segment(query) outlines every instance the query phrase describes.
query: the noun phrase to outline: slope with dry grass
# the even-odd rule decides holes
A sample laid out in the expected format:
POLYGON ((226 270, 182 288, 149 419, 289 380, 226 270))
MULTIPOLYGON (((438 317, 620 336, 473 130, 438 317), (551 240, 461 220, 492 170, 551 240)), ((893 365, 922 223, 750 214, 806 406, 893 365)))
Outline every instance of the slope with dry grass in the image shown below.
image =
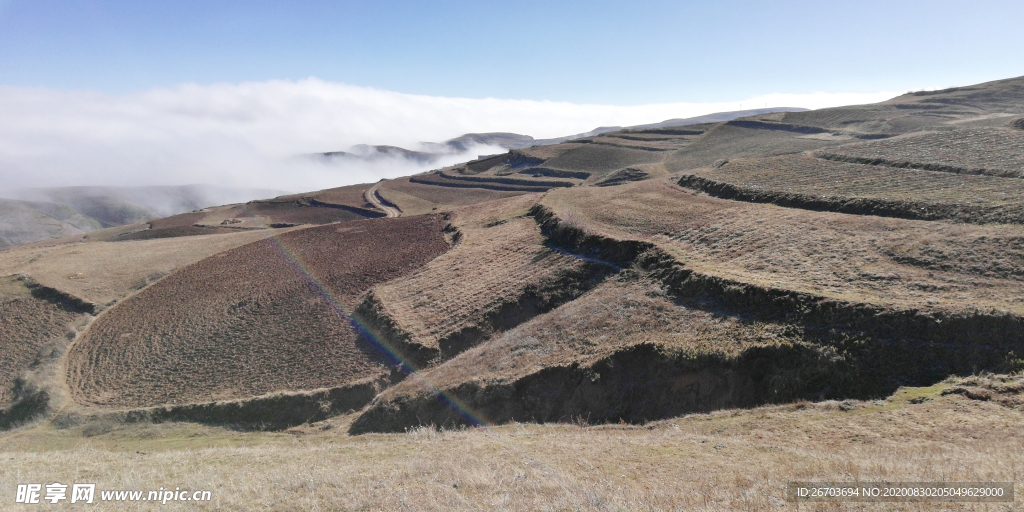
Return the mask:
POLYGON ((575 171, 587 171, 597 176, 626 167, 641 164, 661 162, 667 154, 661 151, 648 151, 639 149, 591 144, 586 144, 563 152, 545 161, 544 165, 551 168, 575 171))
POLYGON ((74 397, 79 403, 128 407, 237 398, 275 391, 333 387, 385 372, 373 351, 362 345, 347 313, 354 307, 361 293, 372 286, 408 273, 449 249, 441 231, 443 220, 435 215, 328 225, 295 231, 221 253, 180 270, 112 308, 94 322, 68 353, 68 380, 74 397))
POLYGON ((0 407, 8 406, 16 397, 14 384, 33 367, 41 357, 45 359, 44 349, 49 348, 49 352, 68 342, 69 333, 73 334, 85 311, 68 304, 62 304, 56 297, 49 300, 39 293, 34 294, 24 280, 9 276, 0 278, 0 407))
POLYGON ((732 123, 723 123, 713 127, 685 147, 669 155, 665 161, 669 172, 677 172, 709 166, 720 160, 726 159, 766 157, 796 153, 851 141, 852 137, 801 133, 782 130, 759 129, 755 127, 739 125, 732 123))
POLYGON ((990 128, 986 129, 963 129, 917 134, 868 143, 850 144, 818 151, 815 156, 834 160, 904 168, 922 169, 963 174, 979 174, 1006 177, 1024 178, 1024 133, 1019 130, 990 128))
MULTIPOLYGON (((345 434, 350 418, 345 417, 280 433, 246 433, 188 424, 123 425, 88 423, 57 429, 50 427, 9 433, 0 438, 0 481, 13 482, 95 482, 98 490, 174 488, 211 490, 211 502, 167 502, 166 510, 224 510, 262 508, 278 510, 434 510, 670 510, 768 512, 796 510, 797 504, 785 501, 787 481, 1016 481, 1024 461, 1024 438, 1019 428, 1024 412, 1002 404, 1003 393, 982 401, 946 391, 964 384, 950 381, 930 388, 904 388, 880 401, 811 402, 694 414, 641 426, 584 424, 544 425, 519 424, 461 430, 414 429, 407 433, 350 437, 345 434)), ((1020 497, 1012 503, 800 503, 799 510, 927 511, 942 510, 1009 511, 1019 509, 1020 497)), ((125 503, 97 502, 95 510, 123 510, 125 503)))
POLYGON ((421 424, 455 425, 520 420, 555 422, 584 417, 596 422, 642 422, 689 412, 815 397, 874 397, 887 395, 901 383, 929 384, 947 375, 973 371, 978 368, 1001 369, 1021 364, 1011 356, 1024 348, 1020 318, 944 316, 937 312, 918 318, 915 311, 893 312, 841 302, 832 302, 695 273, 681 266, 656 246, 584 235, 578 216, 567 229, 577 234, 552 232, 552 218, 545 216, 543 226, 557 244, 572 238, 580 242, 565 248, 596 258, 633 263, 632 267, 580 298, 434 368, 425 371, 383 392, 352 426, 353 433, 401 431, 421 424))
POLYGON ((460 188, 479 188, 498 191, 525 192, 543 192, 553 188, 559 187, 574 186, 571 182, 537 179, 473 176, 461 176, 457 174, 451 174, 441 171, 417 175, 409 178, 409 182, 421 185, 460 188))
POLYGON ((359 311, 377 325, 388 324, 386 338, 402 346, 411 346, 424 355, 419 358, 449 357, 488 337, 494 332, 504 330, 577 296, 605 275, 601 267, 545 247, 537 224, 525 214, 536 198, 527 196, 460 209, 453 221, 460 233, 458 244, 454 249, 407 276, 376 287, 359 311))
POLYGON ((828 350, 813 345, 798 329, 782 324, 747 320, 692 303, 682 302, 649 277, 628 270, 565 305, 492 338, 481 345, 435 367, 423 371, 384 391, 353 425, 353 433, 399 431, 427 424, 453 426, 476 422, 505 423, 511 421, 566 422, 582 416, 594 422, 623 421, 640 422, 693 411, 790 399, 808 393, 821 393, 829 368, 815 368, 806 359, 820 359, 828 350), (802 366, 799 377, 792 376, 792 367, 802 366))
POLYGON ((233 248, 282 233, 288 230, 261 230, 257 231, 237 231, 217 236, 197 236, 136 241, 105 242, 99 241, 84 243, 77 240, 58 240, 23 246, 0 252, 0 275, 25 274, 42 284, 65 292, 102 307, 112 303, 181 267, 233 248))
POLYGON ((755 202, 765 202, 808 209, 929 220, 947 220, 976 223, 1024 223, 1024 180, 983 175, 965 174, 828 160, 801 155, 758 159, 732 160, 711 167, 689 171, 680 178, 679 183, 719 197, 755 202))
POLYGON ((1020 294, 1024 261, 1021 244, 1024 228, 1010 225, 976 226, 808 211, 724 200, 696 194, 665 182, 646 182, 607 189, 593 188, 551 192, 542 200, 561 216, 570 215, 589 231, 618 238, 649 241, 694 271, 760 286, 882 306, 913 309, 998 310, 1022 314, 1024 307, 1020 294))

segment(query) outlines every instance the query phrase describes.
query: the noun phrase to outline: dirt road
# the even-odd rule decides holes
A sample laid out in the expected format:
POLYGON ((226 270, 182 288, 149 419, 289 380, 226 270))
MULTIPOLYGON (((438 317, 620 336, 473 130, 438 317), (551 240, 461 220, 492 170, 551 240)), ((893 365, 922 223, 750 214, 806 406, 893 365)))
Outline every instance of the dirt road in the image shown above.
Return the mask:
POLYGON ((383 200, 378 193, 378 188, 384 181, 382 180, 374 185, 364 193, 366 200, 375 207, 385 212, 387 217, 397 217, 401 216, 401 212, 396 208, 385 205, 383 200))

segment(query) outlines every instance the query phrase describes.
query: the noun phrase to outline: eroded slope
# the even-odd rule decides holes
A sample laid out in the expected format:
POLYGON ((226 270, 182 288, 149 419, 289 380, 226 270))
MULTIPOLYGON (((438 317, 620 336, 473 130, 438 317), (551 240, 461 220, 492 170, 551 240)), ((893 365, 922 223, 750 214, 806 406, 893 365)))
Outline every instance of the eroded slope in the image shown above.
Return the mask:
POLYGON ((24 281, 10 276, 0 278, 0 407, 7 406, 15 397, 15 383, 41 359, 45 359, 49 354, 40 353, 49 347, 49 352, 59 351, 69 340, 69 333, 73 333, 85 313, 72 305, 62 305, 58 299, 49 300, 41 293, 34 294, 24 281))

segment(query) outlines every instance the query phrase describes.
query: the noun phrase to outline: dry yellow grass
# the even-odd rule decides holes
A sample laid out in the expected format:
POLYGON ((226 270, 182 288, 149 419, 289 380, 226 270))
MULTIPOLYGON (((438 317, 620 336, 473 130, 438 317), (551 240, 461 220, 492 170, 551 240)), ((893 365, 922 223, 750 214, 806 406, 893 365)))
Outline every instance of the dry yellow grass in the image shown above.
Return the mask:
POLYGON ((0 253, 0 276, 15 274, 27 274, 40 283, 68 293, 98 305, 105 305, 117 300, 178 268, 224 251, 283 232, 285 230, 259 230, 225 234, 120 242, 65 243, 52 245, 19 247, 0 253))
MULTIPOLYGON (((1018 427, 1024 416, 1020 410, 941 391, 956 384, 951 382, 932 387, 902 389, 884 402, 808 403, 692 415, 642 426, 518 425, 439 432, 423 428, 404 434, 349 436, 344 433, 348 417, 279 433, 243 433, 183 424, 121 426, 90 423, 62 430, 43 425, 0 435, 0 490, 5 508, 12 508, 16 483, 94 482, 100 490, 174 488, 211 490, 212 502, 168 503, 163 510, 441 510, 790 511, 798 508, 784 499, 786 481, 1020 481, 1024 460, 1024 435, 1018 427)), ((1014 503, 960 504, 855 503, 837 504, 801 504, 799 511, 889 510, 912 511, 957 510, 1000 511, 1019 510, 1021 497, 1014 503)), ((151 505, 99 503, 89 510, 151 510, 151 505)))
POLYGON ((511 381, 548 368, 578 363, 585 366, 629 346, 646 343, 689 353, 711 353, 734 356, 746 348, 760 344, 799 341, 796 337, 784 334, 786 326, 759 322, 746 322, 678 304, 657 283, 627 275, 609 279, 579 298, 545 315, 535 318, 480 345, 439 366, 422 372, 422 379, 409 379, 383 392, 382 399, 412 393, 425 381, 441 389, 450 389, 465 381, 511 381))
POLYGON ((1024 218, 1024 180, 991 176, 933 170, 910 169, 827 160, 804 155, 761 159, 733 160, 722 166, 696 170, 692 173, 701 178, 730 185, 760 198, 757 202, 778 202, 780 198, 796 196, 807 202, 816 202, 823 205, 816 208, 843 211, 844 203, 856 198, 865 205, 888 206, 889 210, 901 208, 905 211, 877 213, 868 206, 859 206, 862 212, 906 218, 943 219, 976 223, 1021 223, 1024 218))
POLYGON ((897 307, 958 309, 967 307, 1023 312, 1024 267, 1019 242, 1024 236, 1024 227, 1012 225, 977 226, 809 211, 710 198, 659 180, 615 187, 550 191, 542 201, 562 216, 573 216, 589 231, 619 238, 646 240, 654 243, 689 267, 703 273, 767 287, 794 290, 832 298, 897 307))

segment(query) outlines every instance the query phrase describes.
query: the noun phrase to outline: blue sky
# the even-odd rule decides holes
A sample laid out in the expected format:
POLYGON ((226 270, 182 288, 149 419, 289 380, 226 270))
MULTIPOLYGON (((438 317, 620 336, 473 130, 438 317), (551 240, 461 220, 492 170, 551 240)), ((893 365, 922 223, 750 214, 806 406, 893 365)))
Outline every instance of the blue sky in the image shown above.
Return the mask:
POLYGON ((325 2, 242 1, 0 0, 0 85, 100 91, 119 95, 185 83, 211 84, 316 77, 324 80, 414 94, 474 98, 489 97, 628 105, 668 102, 717 102, 770 93, 867 92, 961 85, 1024 74, 1024 46, 1019 39, 1024 1, 916 1, 714 2, 532 1, 498 2, 423 1, 325 2))
MULTIPOLYGON (((310 190, 426 171, 396 161, 346 169, 298 165, 295 154, 343 150, 360 143, 396 145, 415 149, 420 141, 441 141, 469 132, 508 131, 545 138, 584 132, 599 126, 627 126, 724 111, 774 106, 815 108, 882 101, 910 90, 948 87, 1024 75, 1024 47, 1019 38, 1024 2, 895 2, 555 1, 482 2, 434 1, 314 2, 246 1, 0 0, 0 189, 35 186, 184 184, 197 182, 310 190)), ((478 148, 452 157, 453 163, 502 149, 478 148)))

